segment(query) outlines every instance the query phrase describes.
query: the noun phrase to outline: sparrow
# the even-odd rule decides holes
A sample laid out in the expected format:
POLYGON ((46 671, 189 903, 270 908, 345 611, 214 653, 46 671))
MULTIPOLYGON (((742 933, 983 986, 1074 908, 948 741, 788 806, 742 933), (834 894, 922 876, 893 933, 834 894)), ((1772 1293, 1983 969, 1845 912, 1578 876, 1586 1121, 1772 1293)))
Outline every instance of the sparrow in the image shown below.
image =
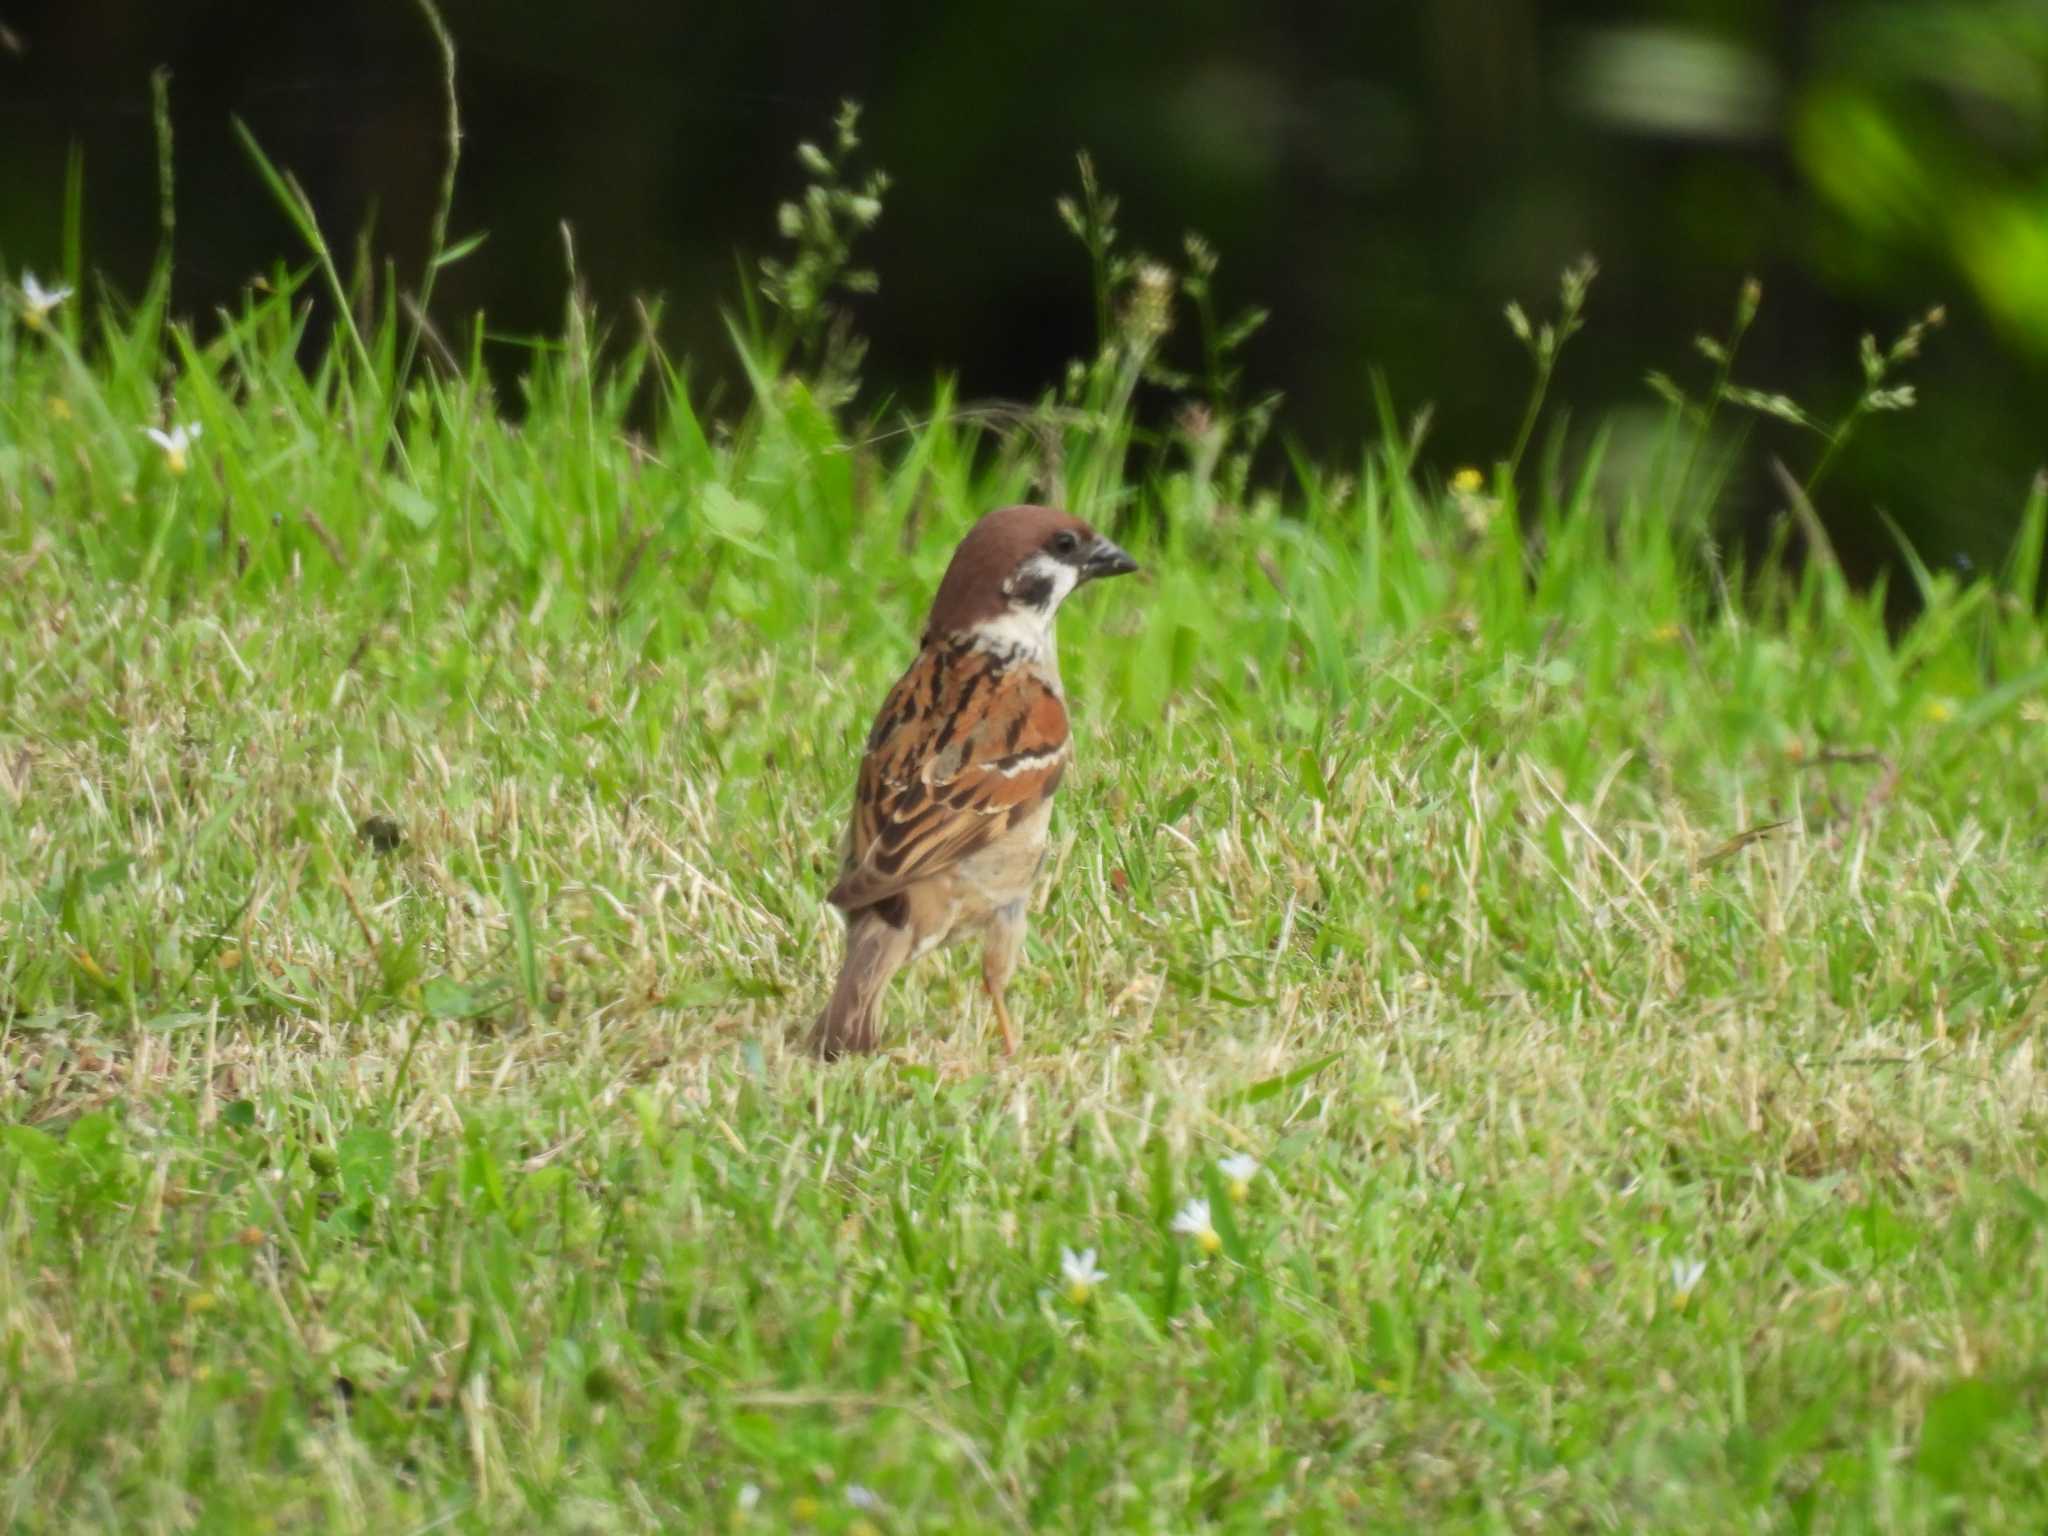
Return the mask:
POLYGON ((1018 1039, 1004 996, 1022 948, 1032 885, 1045 856, 1053 798, 1072 758, 1069 722, 1055 648, 1054 620, 1063 600, 1084 583, 1138 570, 1129 553, 1062 509, 1025 505, 990 511, 962 539, 937 590, 915 660, 890 691, 867 738, 839 873, 828 899, 846 917, 846 954, 837 984, 809 1039, 825 1059, 874 1050, 880 999, 896 971, 951 940, 980 935, 983 979, 1009 1055, 1018 1039))

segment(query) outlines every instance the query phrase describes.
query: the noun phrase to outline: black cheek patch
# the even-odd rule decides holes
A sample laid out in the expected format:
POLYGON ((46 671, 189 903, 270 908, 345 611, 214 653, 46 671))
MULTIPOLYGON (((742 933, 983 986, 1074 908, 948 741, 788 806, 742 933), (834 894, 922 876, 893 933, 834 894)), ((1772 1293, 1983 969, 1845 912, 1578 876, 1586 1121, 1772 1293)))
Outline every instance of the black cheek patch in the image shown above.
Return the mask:
POLYGON ((1054 588, 1053 577, 1034 575, 1017 581, 1010 594, 1013 604, 1038 609, 1044 609, 1050 601, 1054 588))
POLYGON ((899 893, 881 900, 871 908, 885 923, 894 928, 901 929, 907 926, 908 918, 908 905, 906 896, 899 893))

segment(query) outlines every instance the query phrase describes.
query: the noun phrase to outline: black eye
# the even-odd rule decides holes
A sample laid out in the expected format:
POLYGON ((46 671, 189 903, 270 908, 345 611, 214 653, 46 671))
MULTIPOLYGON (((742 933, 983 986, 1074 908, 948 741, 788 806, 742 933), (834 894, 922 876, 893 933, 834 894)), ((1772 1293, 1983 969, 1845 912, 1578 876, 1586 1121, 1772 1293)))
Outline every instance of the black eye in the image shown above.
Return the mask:
POLYGON ((1066 557, 1075 553, 1079 546, 1078 536, 1071 531, 1062 531, 1054 536, 1049 545, 1050 550, 1055 556, 1066 557))

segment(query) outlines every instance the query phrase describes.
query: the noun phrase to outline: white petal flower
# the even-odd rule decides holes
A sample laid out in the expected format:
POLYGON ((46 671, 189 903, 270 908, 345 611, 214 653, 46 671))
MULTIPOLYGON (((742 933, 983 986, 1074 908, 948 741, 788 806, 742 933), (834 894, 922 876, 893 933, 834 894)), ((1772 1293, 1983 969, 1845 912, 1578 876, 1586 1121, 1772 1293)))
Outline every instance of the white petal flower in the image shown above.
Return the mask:
POLYGON ((1204 1199, 1191 1199, 1173 1219, 1171 1230, 1176 1234, 1194 1238, 1205 1254, 1213 1254, 1221 1248, 1221 1239, 1213 1227, 1209 1202, 1204 1199))
POLYGON ((1674 1258, 1670 1263, 1670 1280, 1677 1308, 1682 1309, 1688 1305, 1691 1296, 1703 1277, 1706 1267, 1705 1261, 1696 1259, 1674 1258))
POLYGON ((146 425, 141 430, 164 452, 166 469, 174 476, 183 475, 188 467, 188 449, 202 434, 203 426, 197 423, 176 425, 168 432, 146 425))
POLYGON ((758 1505, 761 1497, 761 1489, 755 1484, 750 1482, 742 1485, 738 1491, 736 1502, 738 1512, 743 1515, 751 1513, 758 1505))
POLYGON ((1260 1170, 1260 1163, 1250 1155, 1239 1153, 1219 1159, 1216 1166, 1225 1179, 1227 1191, 1234 1202, 1243 1203, 1248 1197, 1251 1181, 1260 1170))
POLYGON ((1107 1281, 1107 1273, 1096 1268, 1097 1251, 1091 1248, 1078 1253, 1062 1248, 1060 1263, 1067 1298, 1076 1306, 1086 1303, 1096 1287, 1107 1281))
POLYGON ((872 1511, 880 1509, 883 1502, 879 1496, 864 1486, 856 1483, 851 1483, 846 1486, 845 1495, 848 1503, 857 1509, 865 1511, 872 1511))
POLYGON ((21 284, 24 320, 31 329, 42 328, 49 313, 71 296, 73 289, 62 286, 52 289, 44 289, 32 272, 24 271, 21 284))

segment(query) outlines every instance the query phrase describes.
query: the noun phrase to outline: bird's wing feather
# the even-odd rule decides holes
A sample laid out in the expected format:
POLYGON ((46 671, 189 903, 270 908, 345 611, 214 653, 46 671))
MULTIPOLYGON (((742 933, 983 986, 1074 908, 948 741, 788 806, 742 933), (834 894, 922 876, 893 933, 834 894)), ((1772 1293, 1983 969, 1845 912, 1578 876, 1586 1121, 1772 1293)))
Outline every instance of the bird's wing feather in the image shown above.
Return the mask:
POLYGON ((861 765, 846 860, 829 900, 849 913, 872 905, 950 868, 1032 814, 1056 790, 1069 758, 1069 732, 1065 707, 1056 689, 1027 665, 1007 665, 987 651, 967 645, 939 645, 927 648, 891 691, 875 724, 861 765))

